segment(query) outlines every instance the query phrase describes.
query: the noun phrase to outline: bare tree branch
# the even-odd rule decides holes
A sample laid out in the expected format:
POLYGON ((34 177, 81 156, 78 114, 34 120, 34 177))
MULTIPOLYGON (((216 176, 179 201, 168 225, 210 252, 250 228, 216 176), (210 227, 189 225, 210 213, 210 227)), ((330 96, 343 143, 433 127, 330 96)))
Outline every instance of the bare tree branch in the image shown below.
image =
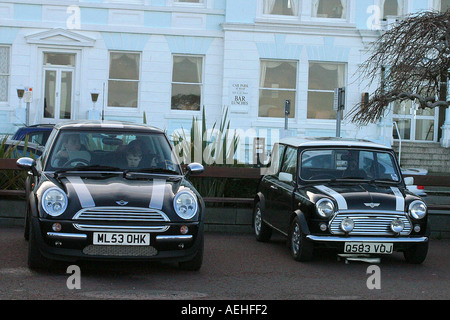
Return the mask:
POLYGON ((368 103, 364 106, 359 102, 347 116, 353 121, 362 125, 377 121, 391 102, 409 99, 418 101, 420 108, 446 107, 450 105, 446 97, 450 65, 450 9, 444 13, 425 11, 407 17, 389 30, 383 33, 379 39, 373 43, 370 49, 372 54, 359 68, 360 77, 367 79, 370 87, 373 83, 378 83, 378 88, 370 95, 368 103))

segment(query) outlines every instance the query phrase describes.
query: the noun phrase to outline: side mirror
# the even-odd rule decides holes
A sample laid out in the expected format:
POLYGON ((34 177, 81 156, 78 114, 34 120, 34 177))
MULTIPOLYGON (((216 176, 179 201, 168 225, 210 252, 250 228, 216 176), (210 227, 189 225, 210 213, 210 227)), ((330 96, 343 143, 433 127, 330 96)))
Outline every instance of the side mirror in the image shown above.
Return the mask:
POLYGON ((19 158, 16 162, 17 167, 18 167, 23 170, 31 170, 35 176, 37 173, 37 171, 35 167, 36 166, 36 162, 34 159, 27 157, 21 157, 23 158, 19 158))
POLYGON ((414 178, 412 177, 405 177, 404 180, 405 184, 408 185, 413 185, 414 183, 414 178))
POLYGON ((201 174, 204 170, 204 166, 198 163, 192 163, 187 165, 187 173, 186 175, 187 177, 192 174, 194 175, 197 174, 201 174))
POLYGON ((288 182, 289 183, 293 181, 293 175, 289 173, 284 172, 280 172, 279 175, 279 180, 284 182, 288 182))

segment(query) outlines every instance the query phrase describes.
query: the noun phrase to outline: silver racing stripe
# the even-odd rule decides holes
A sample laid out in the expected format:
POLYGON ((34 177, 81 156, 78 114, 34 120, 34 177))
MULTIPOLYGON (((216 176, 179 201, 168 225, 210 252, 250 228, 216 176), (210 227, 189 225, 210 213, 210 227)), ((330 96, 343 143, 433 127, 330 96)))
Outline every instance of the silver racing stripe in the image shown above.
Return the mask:
POLYGON ((402 193, 401 192, 397 187, 391 187, 391 189, 393 192, 396 198, 396 211, 404 211, 405 201, 405 200, 402 193))
POLYGON ((95 203, 90 192, 80 177, 78 177, 68 176, 67 178, 72 185, 75 190, 77 194, 82 208, 95 207, 95 203))
POLYGON ((334 198, 336 201, 338 205, 338 209, 341 210, 347 210, 348 208, 347 203, 345 199, 341 194, 330 188, 323 185, 318 185, 320 186, 315 186, 315 188, 334 198))
POLYGON ((153 186, 151 198, 149 206, 151 208, 161 210, 163 206, 164 197, 165 193, 166 180, 162 179, 154 179, 153 182, 153 186))

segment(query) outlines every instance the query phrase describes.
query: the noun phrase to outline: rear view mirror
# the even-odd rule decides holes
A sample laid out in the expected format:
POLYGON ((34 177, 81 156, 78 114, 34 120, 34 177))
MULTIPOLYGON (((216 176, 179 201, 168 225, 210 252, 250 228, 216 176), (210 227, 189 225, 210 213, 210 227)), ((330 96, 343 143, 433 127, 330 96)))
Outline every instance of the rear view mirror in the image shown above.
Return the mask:
POLYGON ((414 183, 414 178, 412 177, 405 177, 404 180, 405 184, 408 185, 413 185, 414 183))
POLYGON ((35 167, 36 166, 36 162, 34 159, 27 157, 21 157, 23 158, 19 158, 16 162, 17 167, 23 170, 31 170, 36 176, 37 172, 37 171, 35 167))
POLYGON ((293 181, 293 177, 292 174, 284 172, 280 172, 279 175, 279 180, 284 182, 288 182, 289 183, 293 181))

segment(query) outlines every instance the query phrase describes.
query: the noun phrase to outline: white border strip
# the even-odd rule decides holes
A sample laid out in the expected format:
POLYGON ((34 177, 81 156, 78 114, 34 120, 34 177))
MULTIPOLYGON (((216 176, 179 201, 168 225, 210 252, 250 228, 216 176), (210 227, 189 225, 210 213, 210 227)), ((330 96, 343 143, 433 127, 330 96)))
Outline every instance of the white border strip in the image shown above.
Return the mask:
POLYGON ((393 192, 396 198, 396 211, 400 211, 404 212, 405 202, 405 200, 402 193, 401 192, 397 187, 391 187, 391 189, 393 192))
POLYGON ((315 188, 323 192, 332 197, 337 201, 339 211, 340 210, 347 210, 348 208, 347 203, 345 199, 341 194, 330 188, 323 185, 318 185, 320 186, 315 186, 315 188))
POLYGON ((163 206, 165 192, 166 180, 162 179, 154 179, 153 181, 153 185, 151 198, 149 206, 151 208, 161 210, 163 206))
POLYGON ((95 207, 95 203, 90 192, 80 177, 67 176, 67 178, 74 188, 77 194, 82 208, 93 207, 95 207))

